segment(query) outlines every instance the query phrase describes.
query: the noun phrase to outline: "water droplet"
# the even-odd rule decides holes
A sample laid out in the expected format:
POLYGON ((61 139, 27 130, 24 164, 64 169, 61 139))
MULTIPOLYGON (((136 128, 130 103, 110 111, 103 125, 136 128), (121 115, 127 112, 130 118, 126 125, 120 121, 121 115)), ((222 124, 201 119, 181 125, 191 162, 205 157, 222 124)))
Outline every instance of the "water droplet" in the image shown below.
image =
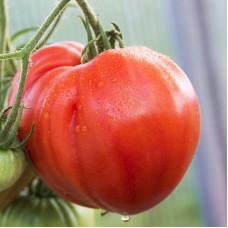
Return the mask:
POLYGON ((87 126, 82 126, 82 132, 86 132, 87 130, 87 126))
POLYGON ((102 81, 98 83, 98 87, 99 85, 100 87, 104 85, 104 83, 102 81))
POLYGON ((44 113, 44 118, 48 118, 49 117, 49 113, 47 112, 44 113))
POLYGON ((122 215, 121 218, 122 221, 124 222, 128 222, 130 220, 130 216, 126 215, 122 215))
POLYGON ((82 109, 82 105, 78 105, 78 110, 81 110, 82 109))
POLYGON ((29 66, 32 67, 34 63, 30 60, 29 62, 29 66))
POLYGON ((81 130, 81 127, 82 126, 78 125, 75 127, 75 130, 78 134, 81 130))
POLYGON ((114 82, 117 82, 117 78, 113 78, 112 81, 112 82, 116 83, 114 82))

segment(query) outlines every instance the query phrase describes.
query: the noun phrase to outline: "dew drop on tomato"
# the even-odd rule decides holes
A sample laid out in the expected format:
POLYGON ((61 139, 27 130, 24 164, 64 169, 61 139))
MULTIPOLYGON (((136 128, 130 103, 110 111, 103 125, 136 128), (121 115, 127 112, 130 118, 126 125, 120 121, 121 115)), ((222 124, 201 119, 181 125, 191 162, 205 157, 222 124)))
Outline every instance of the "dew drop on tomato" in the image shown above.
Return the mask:
POLYGON ((78 105, 78 110, 81 110, 82 109, 82 105, 78 105))
POLYGON ((87 126, 82 126, 81 132, 82 131, 83 132, 87 132, 87 126))
POLYGON ((117 78, 113 78, 112 81, 112 82, 116 83, 114 82, 117 82, 117 78))
POLYGON ((79 125, 78 124, 75 128, 76 133, 79 133, 81 130, 81 126, 79 125))
POLYGON ((46 120, 49 116, 49 113, 47 112, 44 113, 44 117, 46 120))
POLYGON ((102 81, 98 83, 99 88, 100 87, 104 85, 104 81, 103 83, 102 81))

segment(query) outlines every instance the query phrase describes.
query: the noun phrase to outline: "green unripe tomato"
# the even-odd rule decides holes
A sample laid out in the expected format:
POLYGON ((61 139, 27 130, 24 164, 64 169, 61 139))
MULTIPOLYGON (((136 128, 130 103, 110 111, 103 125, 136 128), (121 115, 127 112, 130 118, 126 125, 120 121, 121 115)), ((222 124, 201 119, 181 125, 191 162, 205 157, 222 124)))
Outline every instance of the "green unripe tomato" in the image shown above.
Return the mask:
POLYGON ((79 223, 78 214, 76 208, 69 202, 59 197, 45 197, 43 198, 32 195, 27 196, 20 196, 15 200, 7 207, 4 209, 0 215, 0 226, 21 227, 40 227, 44 226, 48 227, 55 227, 57 226, 62 227, 66 227, 83 226, 83 224, 79 223))
POLYGON ((23 150, 22 149, 10 150, 12 149, 2 150, 1 148, 0 153, 0 191, 2 191, 14 185, 21 175, 25 169, 27 165, 27 161, 23 150))
POLYGON ((9 205, 0 213, 0 226, 21 227, 36 227, 49 226, 54 227, 59 226, 68 227, 93 225, 93 211, 90 209, 79 207, 69 202, 58 196, 50 189, 38 178, 34 178, 31 182, 28 187, 24 189, 23 194, 19 196, 9 205))

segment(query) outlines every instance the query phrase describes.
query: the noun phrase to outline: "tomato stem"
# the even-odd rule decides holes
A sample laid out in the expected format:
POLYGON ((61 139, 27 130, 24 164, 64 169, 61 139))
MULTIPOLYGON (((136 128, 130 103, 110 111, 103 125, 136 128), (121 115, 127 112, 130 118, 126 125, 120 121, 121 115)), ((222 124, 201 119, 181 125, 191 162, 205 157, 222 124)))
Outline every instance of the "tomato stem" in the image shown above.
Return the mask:
MULTIPOLYGON (((19 84, 18 90, 15 102, 11 111, 7 119, 1 127, 0 138, 0 142, 3 147, 9 147, 12 141, 12 137, 17 137, 14 133, 18 131, 18 127, 23 109, 19 112, 21 105, 21 100, 23 92, 27 74, 29 62, 30 55, 37 46, 39 42, 47 30, 56 18, 58 20, 59 15, 62 10, 66 7, 70 0, 62 0, 53 10, 40 27, 36 33, 30 41, 19 51, 15 51, 10 53, 6 53, 0 54, 0 60, 15 58, 21 58, 22 69, 19 84)), ((2 9, 0 7, 1 16, 2 14, 6 21, 6 15, 1 13, 5 10, 5 1, 0 1, 2 9)), ((0 43, 1 46, 6 45, 6 41, 0 43)), ((6 51, 2 47, 1 53, 6 51)), ((4 61, 0 61, 1 65, 4 61)), ((3 79, 1 74, 1 80, 3 79)), ((6 27, 6 22, 4 24, 6 27)), ((35 127, 33 125, 32 129, 35 127)), ((3 24, 0 25, 3 26, 3 24)))
MULTIPOLYGON (((97 54, 97 52, 96 47, 94 43, 95 39, 93 39, 92 30, 91 32, 90 25, 88 19, 87 15, 86 17, 85 15, 85 19, 82 17, 80 17, 81 20, 85 28, 87 33, 87 37, 89 50, 88 55, 89 59, 93 59, 97 54)), ((83 53, 82 56, 83 58, 83 53)))
POLYGON ((108 39, 106 32, 104 31, 102 26, 100 22, 98 21, 99 28, 102 41, 104 47, 104 51, 105 50, 111 49, 111 46, 108 39))
MULTIPOLYGON (((10 67, 11 68, 13 73, 11 74, 12 76, 11 77, 15 75, 13 74, 15 74, 17 70, 17 66, 14 59, 9 59, 9 63, 10 67)), ((11 52, 11 42, 9 38, 7 39, 6 48, 6 52, 11 52)))
POLYGON ((76 1, 81 9, 85 17, 85 19, 81 17, 83 23, 86 30, 88 39, 88 43, 85 47, 83 52, 82 53, 81 58, 81 62, 84 63, 89 61, 93 59, 97 54, 109 49, 114 48, 115 48, 115 44, 116 40, 119 44, 119 47, 122 48, 124 47, 124 44, 123 44, 121 31, 116 23, 112 22, 113 27, 114 25, 114 30, 110 31, 104 31, 104 30, 100 22, 89 5, 86 0, 76 0, 76 1), (95 35, 95 39, 92 35, 90 28, 90 25, 95 35), (98 52, 94 52, 97 48, 98 52))
POLYGON ((97 38, 98 35, 99 37, 100 31, 100 30, 98 26, 98 21, 96 16, 95 15, 95 14, 90 6, 87 2, 86 0, 76 0, 77 3, 86 17, 87 17, 90 24, 97 38))
MULTIPOLYGON (((0 53, 4 53, 6 51, 7 37, 6 39, 7 33, 7 29, 8 19, 6 11, 6 5, 5 0, 1 0, 3 1, 0 1, 0 53)), ((5 61, 0 61, 0 80, 3 80, 4 78, 5 61)), ((4 101, 4 96, 0 96, 0 109, 4 108, 3 107, 4 101)), ((4 84, 1 83, 0 86, 0 92, 4 84)))
POLYGON ((47 33, 43 40, 35 46, 35 49, 39 49, 40 48, 45 44, 46 44, 46 43, 50 37, 53 33, 55 29, 59 23, 62 15, 62 13, 59 13, 59 14, 56 19, 55 19, 51 28, 47 33))
POLYGON ((32 180, 29 186, 29 195, 34 195, 41 198, 48 197, 55 197, 55 196, 54 192, 47 187, 41 179, 37 178, 36 178, 32 180))

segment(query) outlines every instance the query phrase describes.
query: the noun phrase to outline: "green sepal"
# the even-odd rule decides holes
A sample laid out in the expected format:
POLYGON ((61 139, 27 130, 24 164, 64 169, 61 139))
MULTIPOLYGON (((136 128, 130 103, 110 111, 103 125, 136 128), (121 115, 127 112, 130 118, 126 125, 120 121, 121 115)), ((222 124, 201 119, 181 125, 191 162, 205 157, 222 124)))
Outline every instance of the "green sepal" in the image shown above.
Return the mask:
POLYGON ((103 30, 103 28, 100 22, 99 21, 98 19, 98 25, 100 32, 101 38, 103 45, 104 50, 112 49, 111 48, 106 32, 103 30))
POLYGON ((2 127, 2 123, 3 125, 4 120, 6 120, 6 117, 5 116, 8 110, 9 110, 14 106, 10 106, 4 109, 0 112, 0 130, 2 127))
POLYGON ((0 148, 5 149, 11 148, 10 147, 13 143, 16 137, 18 130, 18 129, 22 115, 24 107, 25 106, 20 106, 19 111, 18 109, 18 114, 13 125, 8 134, 6 139, 2 142, 0 144, 0 148))
POLYGON ((118 31, 120 33, 120 37, 123 38, 121 32, 120 28, 119 27, 115 22, 111 22, 111 23, 117 32, 118 31))
POLYGON ((88 62, 89 61, 86 57, 87 53, 88 55, 88 50, 92 44, 93 46, 94 44, 98 39, 94 39, 89 42, 87 44, 82 51, 81 56, 81 62, 84 63, 88 62))
POLYGON ((24 147, 30 139, 33 133, 35 128, 35 124, 33 122, 29 135, 25 138, 27 139, 25 139, 20 143, 14 146, 10 147, 12 149, 18 149, 24 147))
POLYGON ((89 51, 88 49, 88 56, 90 60, 94 58, 97 54, 97 52, 94 42, 91 42, 91 44, 90 41, 94 40, 93 37, 89 22, 87 17, 85 17, 85 19, 82 17, 80 17, 81 20, 85 28, 86 29, 88 42, 90 43, 90 44, 88 47, 89 51))

